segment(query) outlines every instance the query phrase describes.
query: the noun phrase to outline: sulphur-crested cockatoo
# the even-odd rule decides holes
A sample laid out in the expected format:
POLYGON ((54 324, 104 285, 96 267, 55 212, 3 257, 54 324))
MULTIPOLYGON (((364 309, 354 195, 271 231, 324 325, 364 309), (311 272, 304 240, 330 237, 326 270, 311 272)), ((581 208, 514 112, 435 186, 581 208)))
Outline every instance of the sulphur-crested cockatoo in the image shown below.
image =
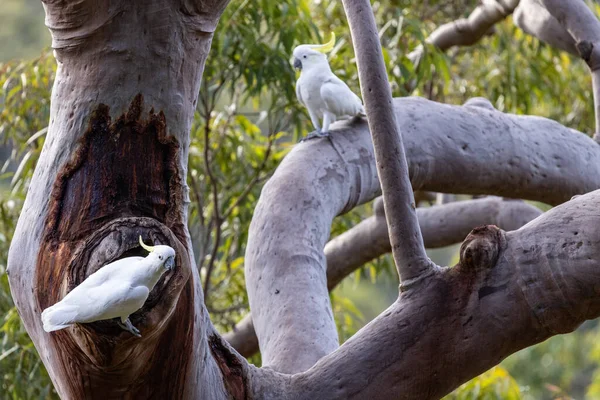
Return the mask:
POLYGON ((174 266, 175 251, 171 247, 163 245, 151 246, 144 245, 140 235, 139 241, 141 246, 151 253, 146 257, 127 257, 108 264, 92 274, 70 292, 59 302, 43 311, 41 316, 44 330, 48 332, 59 330, 78 323, 87 323, 115 318, 120 318, 119 326, 136 336, 141 337, 138 329, 134 327, 129 318, 130 315, 141 308, 147 299, 150 292, 166 270, 171 270, 174 266))
POLYGON ((313 125, 316 131, 307 136, 304 140, 319 137, 328 136, 329 125, 337 120, 351 118, 357 116, 365 115, 361 99, 341 80, 332 72, 325 54, 334 48, 335 36, 332 32, 332 38, 328 43, 321 45, 313 45, 305 44, 297 46, 293 51, 294 61, 294 67, 301 70, 296 86, 296 94, 299 101, 307 108, 313 125), (319 122, 322 118, 323 124, 322 130, 319 122))

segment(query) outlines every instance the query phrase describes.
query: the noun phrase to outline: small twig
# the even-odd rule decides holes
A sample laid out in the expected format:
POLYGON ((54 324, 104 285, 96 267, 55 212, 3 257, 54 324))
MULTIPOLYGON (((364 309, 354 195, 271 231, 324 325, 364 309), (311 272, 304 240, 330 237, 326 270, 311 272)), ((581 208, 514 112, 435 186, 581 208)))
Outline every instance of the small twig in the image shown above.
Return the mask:
POLYGON ((215 235, 213 243, 213 246, 206 270, 206 273, 204 285, 204 300, 207 301, 211 277, 214 267, 214 265, 220 243, 222 219, 221 218, 219 209, 218 188, 218 184, 215 178, 210 165, 210 109, 205 107, 206 115, 206 122, 204 132, 204 157, 205 167, 212 191, 213 203, 213 221, 215 229, 215 235))
POLYGON ((205 218, 203 212, 204 204, 202 196, 198 188, 198 182, 194 176, 190 173, 190 177, 192 185, 192 193, 196 199, 198 211, 199 216, 201 225, 204 226, 205 224, 205 218))
POLYGON ((205 250, 207 246, 211 227, 206 225, 206 220, 204 216, 204 204, 202 196, 200 191, 198 187, 199 184, 192 174, 190 174, 192 193, 196 200, 199 219, 200 219, 200 224, 205 230, 208 233, 200 236, 203 236, 201 246, 201 252, 198 256, 197 269, 199 270, 203 262, 205 254, 205 250))

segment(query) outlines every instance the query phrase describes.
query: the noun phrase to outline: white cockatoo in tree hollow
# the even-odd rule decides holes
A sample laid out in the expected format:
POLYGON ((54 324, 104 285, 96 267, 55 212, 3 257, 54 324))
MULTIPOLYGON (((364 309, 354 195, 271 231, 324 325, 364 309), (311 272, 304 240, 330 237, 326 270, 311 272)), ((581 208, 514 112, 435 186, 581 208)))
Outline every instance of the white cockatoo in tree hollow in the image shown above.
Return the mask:
POLYGON ((104 266, 92 274, 70 292, 59 302, 43 311, 41 316, 44 330, 48 332, 59 330, 78 323, 87 323, 115 318, 120 318, 119 326, 136 336, 141 337, 139 330, 130 321, 129 316, 141 308, 147 299, 151 291, 165 271, 173 269, 174 265, 175 252, 173 248, 164 245, 148 246, 144 244, 140 235, 139 244, 150 253, 145 258, 137 256, 120 259, 104 266))
POLYGON ((329 52, 334 48, 335 36, 332 32, 332 38, 328 43, 320 45, 303 44, 296 47, 293 52, 294 60, 294 67, 300 70, 300 76, 296 84, 296 94, 299 101, 307 108, 313 125, 316 131, 308 135, 304 140, 311 139, 315 137, 327 137, 330 124, 340 119, 352 118, 358 116, 366 116, 361 99, 341 80, 332 72, 325 53, 329 52), (321 129, 320 122, 321 118, 324 124, 321 129))

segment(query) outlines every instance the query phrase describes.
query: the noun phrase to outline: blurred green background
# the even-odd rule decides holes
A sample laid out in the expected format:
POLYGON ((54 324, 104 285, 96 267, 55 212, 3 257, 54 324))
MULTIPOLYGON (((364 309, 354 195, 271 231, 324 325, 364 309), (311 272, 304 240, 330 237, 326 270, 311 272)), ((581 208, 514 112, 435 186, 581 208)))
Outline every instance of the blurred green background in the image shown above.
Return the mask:
MULTIPOLYGON (((299 44, 319 41, 333 30, 339 39, 330 59, 334 71, 358 93, 358 81, 353 52, 341 2, 333 0, 253 0, 233 0, 221 20, 205 70, 198 108, 192 130, 188 180, 193 193, 189 225, 199 268, 204 281, 211 270, 206 303, 217 326, 224 333, 249 310, 244 286, 243 265, 247 230, 261 187, 288 150, 311 127, 305 111, 298 105, 293 91, 296 75, 289 63, 292 48, 299 44), (211 165, 204 165, 204 152, 210 153, 211 165)), ((593 131, 593 111, 588 70, 582 62, 546 46, 514 27, 510 18, 496 26, 496 32, 470 48, 452 49, 446 55, 426 45, 423 59, 417 69, 405 56, 440 24, 468 15, 478 1, 469 0, 413 2, 406 0, 373 1, 384 49, 384 55, 395 96, 417 95, 457 105, 474 96, 485 96, 502 112, 543 115, 586 133, 593 131)), ((0 11, 0 399, 55 399, 56 395, 12 303, 5 271, 7 252, 21 206, 44 141, 49 112, 49 96, 56 66, 49 47, 51 38, 44 24, 43 6, 39 0, 3 0, 0 11)), ((589 321, 573 334, 559 336, 515 354, 490 371, 455 390, 447 399, 600 399, 600 328, 596 321, 589 321)), ((392 303, 397 297, 398 280, 389 255, 368 264, 345 280, 331 295, 341 340, 345 340, 392 303)), ((338 235, 372 213, 369 203, 335 220, 331 236, 338 235)), ((455 265, 458 246, 430 251, 431 258, 440 265, 455 265)), ((259 365, 259 355, 250 360, 259 365)), ((538 204, 544 211, 550 207, 538 204)))

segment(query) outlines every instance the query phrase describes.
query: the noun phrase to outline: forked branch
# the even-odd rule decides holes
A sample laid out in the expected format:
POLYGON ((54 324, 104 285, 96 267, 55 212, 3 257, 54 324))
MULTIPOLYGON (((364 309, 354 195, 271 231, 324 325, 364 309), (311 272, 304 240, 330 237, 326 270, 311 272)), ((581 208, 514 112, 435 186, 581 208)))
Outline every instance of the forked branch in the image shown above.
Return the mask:
MULTIPOLYGON (((542 40, 546 41, 552 45, 563 43, 570 47, 565 37, 565 30, 571 36, 578 54, 587 64, 591 71, 596 125, 594 139, 600 143, 600 22, 583 0, 528 0, 523 7, 523 13, 529 17, 522 17, 520 23, 533 28, 528 31, 542 40), (536 24, 531 22, 544 17, 544 12, 537 12, 542 6, 551 17, 542 18, 550 24, 536 24), (557 23, 553 19, 558 22, 562 29, 556 29, 557 23)), ((557 46, 561 49, 566 46, 557 46)))
MULTIPOLYGON (((364 120, 334 123, 330 141, 310 141, 293 149, 284 159, 262 190, 250 227, 245 260, 246 282, 255 328, 259 338, 263 363, 280 372, 300 372, 310 367, 318 360, 338 347, 338 335, 329 304, 324 248, 329 238, 332 221, 334 217, 378 196, 380 191, 370 134, 364 120)), ((412 186, 417 190, 471 194, 492 194, 514 198, 523 198, 557 205, 575 196, 600 187, 600 148, 588 137, 545 118, 500 113, 482 100, 468 102, 465 106, 446 105, 419 98, 394 99, 395 112, 399 130, 407 133, 404 141, 407 151, 412 186)))
MULTIPOLYGON (((514 200, 506 200, 499 197, 492 196, 481 199, 463 201, 425 208, 418 208, 417 213, 425 246, 429 248, 437 248, 461 242, 473 228, 482 225, 496 225, 507 231, 515 230, 540 215, 540 210, 522 201, 514 200)), ((387 227, 381 199, 377 198, 375 206, 375 215, 366 219, 354 227, 328 242, 324 250, 327 261, 327 286, 330 291, 346 277, 366 263, 391 251, 387 227)), ((248 357, 256 353, 259 349, 251 314, 247 314, 231 331, 223 336, 241 355, 248 357)))

